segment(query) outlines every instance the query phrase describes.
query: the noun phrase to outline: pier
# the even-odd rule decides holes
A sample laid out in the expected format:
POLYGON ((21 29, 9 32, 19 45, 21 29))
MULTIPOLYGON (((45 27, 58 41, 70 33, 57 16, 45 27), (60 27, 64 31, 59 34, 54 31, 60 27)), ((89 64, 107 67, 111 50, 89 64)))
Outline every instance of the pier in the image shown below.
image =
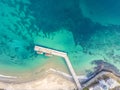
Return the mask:
POLYGON ((59 57, 63 57, 65 60, 71 74, 76 84, 78 90, 82 90, 82 87, 75 72, 72 66, 68 56, 67 53, 55 50, 43 47, 39 46, 35 46, 34 49, 39 55, 39 53, 40 51, 40 54, 45 53, 52 55, 59 56, 59 57))

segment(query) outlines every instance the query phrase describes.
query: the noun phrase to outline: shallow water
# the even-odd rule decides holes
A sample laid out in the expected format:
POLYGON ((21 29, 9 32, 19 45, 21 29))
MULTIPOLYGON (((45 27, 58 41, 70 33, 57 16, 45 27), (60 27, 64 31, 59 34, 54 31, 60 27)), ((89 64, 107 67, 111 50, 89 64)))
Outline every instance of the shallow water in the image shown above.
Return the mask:
POLYGON ((118 0, 116 0, 112 3, 113 0, 109 1, 109 0, 105 1, 101 0, 97 4, 97 0, 92 0, 90 3, 89 0, 46 0, 9 0, 3 1, 5 0, 0 0, 0 68, 0 72, 7 75, 8 73, 12 76, 12 73, 17 74, 24 72, 32 72, 36 69, 41 68, 46 65, 47 68, 54 66, 53 68, 57 67, 57 69, 63 71, 68 72, 64 61, 58 58, 53 58, 53 61, 48 57, 41 55, 37 55, 34 50, 34 45, 41 45, 52 48, 60 50, 67 52, 70 58, 72 64, 77 74, 85 74, 89 71, 94 70, 92 69, 96 66, 90 63, 96 60, 102 60, 106 62, 110 63, 120 69, 120 41, 119 39, 120 35, 119 12, 115 11, 115 13, 112 12, 116 9, 118 9, 119 5, 118 0), (54 59, 58 60, 54 64, 54 59), (60 60, 62 61, 56 64, 60 60), (47 63, 53 63, 50 65, 47 63), (102 6, 104 3, 104 7, 102 6), (103 11, 104 8, 104 13, 103 11))

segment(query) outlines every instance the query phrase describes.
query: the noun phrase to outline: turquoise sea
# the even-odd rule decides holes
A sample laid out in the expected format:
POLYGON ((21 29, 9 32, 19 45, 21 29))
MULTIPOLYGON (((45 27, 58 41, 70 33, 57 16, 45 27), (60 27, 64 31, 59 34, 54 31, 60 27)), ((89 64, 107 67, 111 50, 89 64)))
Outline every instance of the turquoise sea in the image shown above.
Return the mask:
POLYGON ((43 66, 57 68, 62 71, 62 70, 67 72, 67 68, 65 63, 63 59, 58 57, 46 57, 43 55, 37 55, 34 50, 34 45, 40 45, 51 48, 61 50, 67 52, 70 58, 72 64, 77 74, 85 74, 89 72, 94 70, 94 68, 100 63, 107 64, 109 66, 115 67, 120 69, 120 14, 119 10, 120 6, 120 0, 0 0, 0 74, 11 75, 14 73, 14 75, 29 71, 31 73, 38 68, 42 68, 43 66), (100 62, 96 64, 95 62, 100 62))

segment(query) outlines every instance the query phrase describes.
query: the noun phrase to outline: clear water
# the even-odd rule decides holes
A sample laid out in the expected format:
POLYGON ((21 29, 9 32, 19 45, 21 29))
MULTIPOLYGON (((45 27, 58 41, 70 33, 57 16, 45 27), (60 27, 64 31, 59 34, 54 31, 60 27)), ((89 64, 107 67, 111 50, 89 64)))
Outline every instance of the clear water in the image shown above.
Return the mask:
MULTIPOLYGON (((75 70, 78 74, 84 74, 89 70, 93 69, 95 65, 91 64, 94 60, 102 60, 111 64, 115 66, 120 70, 120 39, 119 41, 120 34, 120 30, 119 9, 120 5, 119 0, 90 0, 0 0, 0 68, 0 72, 3 73, 25 71, 41 67, 46 64, 50 63, 48 57, 37 55, 34 51, 34 46, 37 44, 60 50, 67 51, 73 66, 75 70)), ((65 65, 64 61, 61 61, 58 66, 63 66, 65 65)))

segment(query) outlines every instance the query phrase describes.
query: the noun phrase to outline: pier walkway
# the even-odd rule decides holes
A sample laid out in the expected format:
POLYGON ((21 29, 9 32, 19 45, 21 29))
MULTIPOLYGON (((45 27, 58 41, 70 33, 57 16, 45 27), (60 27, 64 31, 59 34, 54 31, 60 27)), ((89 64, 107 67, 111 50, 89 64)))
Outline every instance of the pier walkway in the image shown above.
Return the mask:
POLYGON ((39 52, 44 53, 50 54, 53 55, 59 56, 64 58, 66 62, 70 72, 71 73, 74 80, 77 86, 78 90, 82 90, 82 88, 77 76, 72 66, 68 56, 67 57, 67 53, 55 50, 43 47, 39 46, 35 46, 34 50, 38 52, 39 54, 39 52))

